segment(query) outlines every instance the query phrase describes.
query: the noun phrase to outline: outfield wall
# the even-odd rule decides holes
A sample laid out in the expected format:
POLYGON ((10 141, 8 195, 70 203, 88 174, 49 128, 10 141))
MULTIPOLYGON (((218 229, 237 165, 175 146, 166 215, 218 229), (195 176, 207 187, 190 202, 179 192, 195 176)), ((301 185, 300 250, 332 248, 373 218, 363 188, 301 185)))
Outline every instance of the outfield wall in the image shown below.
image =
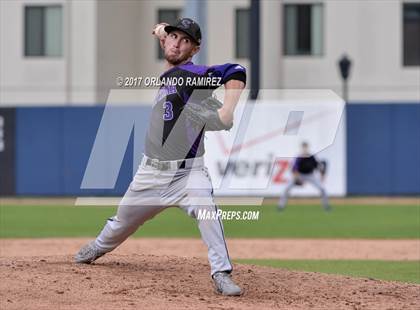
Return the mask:
MULTIPOLYGON (((77 195, 122 195, 130 181, 138 157, 133 165, 133 132, 130 139, 114 189, 105 190, 79 189, 103 112, 103 107, 96 107, 59 107, 15 108, 0 108, 0 195, 17 195, 21 196, 34 195, 72 196, 77 195)), ((420 195, 420 189, 420 104, 365 104, 360 103, 347 105, 346 114, 345 146, 346 186, 343 194, 356 195, 420 195)), ((140 107, 142 122, 136 122, 136 141, 142 146, 151 106, 140 107)), ((109 138, 108 147, 112 147, 113 141, 109 138)))
POLYGON ((347 173, 348 185, 347 189, 349 194, 366 195, 411 195, 420 193, 420 104, 349 104, 347 108, 347 173))

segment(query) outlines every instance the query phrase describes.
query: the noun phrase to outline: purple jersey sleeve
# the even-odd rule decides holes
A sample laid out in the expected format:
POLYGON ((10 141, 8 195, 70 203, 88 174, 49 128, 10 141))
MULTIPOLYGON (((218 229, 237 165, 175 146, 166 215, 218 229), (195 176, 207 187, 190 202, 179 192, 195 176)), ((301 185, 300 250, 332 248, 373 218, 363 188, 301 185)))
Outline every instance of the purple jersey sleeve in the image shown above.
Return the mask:
MULTIPOLYGON (((218 78, 221 77, 221 84, 225 84, 230 80, 240 80, 246 84, 246 69, 242 65, 236 64, 228 63, 221 65, 206 66, 200 65, 196 65, 191 62, 187 63, 178 67, 181 69, 199 75, 204 76, 204 75, 218 78)), ((172 71, 176 70, 176 68, 172 68, 164 73, 161 77, 166 75, 172 71)))
POLYGON ((215 77, 221 77, 222 79, 222 84, 224 84, 233 79, 235 80, 239 80, 245 83, 246 83, 246 69, 242 66, 238 64, 226 63, 227 64, 220 65, 216 65, 208 67, 207 74, 212 76, 215 77))

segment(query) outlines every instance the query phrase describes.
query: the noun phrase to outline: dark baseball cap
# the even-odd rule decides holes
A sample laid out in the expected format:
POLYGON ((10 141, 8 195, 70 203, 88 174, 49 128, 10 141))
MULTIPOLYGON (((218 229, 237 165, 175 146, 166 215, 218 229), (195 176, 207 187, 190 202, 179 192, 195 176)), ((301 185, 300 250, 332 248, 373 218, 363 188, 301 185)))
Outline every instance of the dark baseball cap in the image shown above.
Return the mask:
POLYGON ((166 26, 164 29, 168 34, 173 31, 177 30, 181 31, 185 33, 189 36, 199 45, 201 44, 201 33, 200 26, 193 20, 189 18, 182 18, 177 20, 174 24, 166 26))

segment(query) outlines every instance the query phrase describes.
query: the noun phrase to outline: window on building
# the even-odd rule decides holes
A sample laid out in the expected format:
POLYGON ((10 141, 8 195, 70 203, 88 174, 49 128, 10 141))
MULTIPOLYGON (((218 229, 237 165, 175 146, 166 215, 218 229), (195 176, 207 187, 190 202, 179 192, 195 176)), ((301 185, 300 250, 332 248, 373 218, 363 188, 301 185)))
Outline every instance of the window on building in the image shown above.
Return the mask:
POLYGON ((420 66, 420 3, 404 3, 403 7, 403 62, 404 66, 420 66))
POLYGON ((250 54, 249 47, 249 43, 250 9, 236 9, 235 17, 236 29, 236 41, 235 56, 237 58, 249 58, 250 54))
POLYGON ((322 55, 323 51, 323 4, 286 4, 284 7, 284 28, 283 36, 284 40, 284 55, 322 55))
MULTIPOLYGON (((169 24, 171 24, 175 23, 178 18, 180 18, 181 10, 179 9, 160 9, 159 8, 158 13, 157 23, 165 22, 169 24)), ((157 41, 158 60, 159 58, 160 60, 164 59, 164 53, 160 46, 160 44, 158 40, 157 41)))
POLYGON ((63 27, 62 6, 53 5, 55 6, 25 6, 25 16, 24 18, 25 22, 24 28, 25 30, 25 56, 48 56, 55 57, 62 56, 63 34, 63 27))

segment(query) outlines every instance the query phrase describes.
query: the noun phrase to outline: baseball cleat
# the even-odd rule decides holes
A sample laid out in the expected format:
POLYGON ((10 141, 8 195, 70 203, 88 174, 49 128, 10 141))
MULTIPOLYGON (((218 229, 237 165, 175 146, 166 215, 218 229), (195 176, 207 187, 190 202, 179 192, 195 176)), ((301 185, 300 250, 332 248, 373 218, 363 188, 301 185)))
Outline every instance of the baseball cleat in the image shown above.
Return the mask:
POLYGON ((332 211, 332 209, 330 205, 326 205, 325 207, 324 205, 324 209, 327 213, 328 212, 332 211))
POLYGON ((237 296, 241 295, 241 291, 240 287, 235 284, 232 280, 230 275, 226 272, 216 272, 213 276, 213 281, 215 285, 216 289, 217 292, 223 295, 228 296, 237 296))
POLYGON ((76 263, 82 263, 89 264, 105 254, 105 252, 101 252, 98 248, 95 243, 95 241, 91 241, 91 242, 81 248, 74 258, 76 263))
POLYGON ((285 210, 285 206, 278 205, 277 207, 277 211, 281 212, 285 210))

